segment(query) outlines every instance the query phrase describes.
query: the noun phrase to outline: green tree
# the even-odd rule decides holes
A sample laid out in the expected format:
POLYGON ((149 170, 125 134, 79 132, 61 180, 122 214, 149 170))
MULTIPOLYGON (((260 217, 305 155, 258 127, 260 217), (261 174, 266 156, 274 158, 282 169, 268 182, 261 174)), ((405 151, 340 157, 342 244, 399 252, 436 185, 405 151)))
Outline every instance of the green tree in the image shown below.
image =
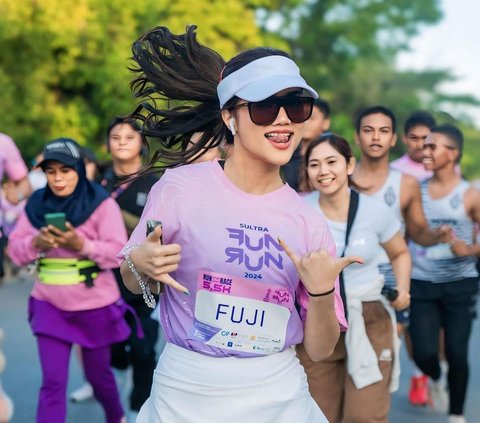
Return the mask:
MULTIPOLYGON (((413 2, 405 0, 392 0, 384 3, 374 0, 307 0, 298 5, 285 6, 280 12, 265 13, 261 22, 264 28, 276 31, 289 41, 294 58, 299 63, 306 78, 331 105, 333 113, 333 129, 353 141, 355 115, 364 108, 379 103, 393 109, 401 124, 412 110, 423 108, 430 110, 441 118, 444 105, 480 105, 479 100, 469 95, 452 96, 441 92, 441 84, 454 79, 448 70, 416 72, 412 71, 398 71, 395 67, 395 59, 398 53, 406 49, 412 36, 416 35, 421 26, 436 24, 442 17, 439 0, 428 0, 413 2)), ((465 156, 465 170, 473 171, 471 156, 475 150, 480 155, 479 131, 471 127, 467 132, 469 150, 465 156)), ((403 144, 399 141, 393 154, 398 155, 403 152, 403 144)), ((402 135, 401 125, 398 134, 402 135)))
MULTIPOLYGON (((200 40, 218 51, 228 59, 239 50, 261 44, 264 35, 255 22, 255 10, 260 7, 270 9, 278 7, 278 1, 272 0, 237 1, 233 0, 198 0, 194 2, 185 0, 147 0, 136 2, 125 0, 21 0, 14 2, 10 0, 0 0, 0 48, 2 52, 0 60, 0 103, 4 112, 0 115, 0 130, 14 137, 25 155, 30 158, 40 150, 45 141, 58 136, 71 136, 83 144, 100 145, 104 136, 104 130, 113 115, 129 113, 136 106, 128 86, 133 76, 129 68, 132 42, 147 30, 158 25, 168 26, 175 32, 183 32, 187 24, 198 24, 200 40)), ((268 34, 270 44, 285 45, 279 38, 268 34)))

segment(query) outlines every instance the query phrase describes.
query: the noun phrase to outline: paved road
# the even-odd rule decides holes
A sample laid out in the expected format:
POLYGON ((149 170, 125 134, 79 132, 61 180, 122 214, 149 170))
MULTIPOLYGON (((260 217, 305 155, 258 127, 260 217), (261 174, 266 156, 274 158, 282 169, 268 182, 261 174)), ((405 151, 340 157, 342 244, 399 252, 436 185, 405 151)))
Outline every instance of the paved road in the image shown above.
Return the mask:
MULTIPOLYGON (((6 331, 6 337, 3 348, 7 358, 7 367, 2 377, 3 385, 13 399, 16 406, 15 415, 12 423, 33 423, 35 419, 35 412, 41 376, 37 354, 35 339, 32 335, 27 322, 27 300, 32 284, 31 280, 17 278, 0 286, 0 326, 6 331)), ((393 397, 393 404, 390 416, 390 423, 446 423, 447 419, 427 408, 412 407, 408 404, 407 396, 409 373, 409 364, 404 350, 402 353, 402 378, 399 392, 395 393, 393 397)), ((480 366, 479 362, 480 340, 480 329, 478 319, 474 326, 472 340, 470 347, 472 367, 469 394, 466 407, 466 413, 469 423, 480 423, 480 366)), ((81 404, 69 404, 67 423, 103 423, 103 411, 96 401, 92 400, 81 404)), ((81 384, 81 374, 77 360, 72 359, 70 369, 69 392, 81 384)))

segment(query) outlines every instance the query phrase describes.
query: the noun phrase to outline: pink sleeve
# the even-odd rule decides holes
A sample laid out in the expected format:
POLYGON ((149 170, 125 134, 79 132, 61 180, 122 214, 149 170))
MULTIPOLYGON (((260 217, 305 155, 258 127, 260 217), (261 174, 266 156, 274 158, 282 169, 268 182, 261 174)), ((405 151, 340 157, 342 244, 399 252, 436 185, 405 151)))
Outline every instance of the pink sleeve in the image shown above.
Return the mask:
POLYGON ((111 269, 119 267, 115 256, 125 243, 127 239, 127 234, 126 230, 119 206, 114 199, 109 198, 101 203, 89 219, 85 224, 92 222, 95 226, 96 235, 95 239, 85 239, 85 241, 81 254, 96 263, 102 269, 111 269))
POLYGON ((23 210, 17 221, 14 229, 10 235, 8 240, 7 253, 13 262, 18 266, 24 265, 35 260, 40 250, 35 249, 32 245, 33 239, 38 235, 39 231, 31 225, 26 214, 23 210))
POLYGON ((5 158, 5 170, 7 175, 10 180, 15 181, 19 181, 24 178, 28 175, 28 169, 25 164, 21 156, 20 152, 11 138, 4 134, 0 134, 1 139, 0 140, 1 147, 5 158))
MULTIPOLYGON (((312 251, 317 249, 326 248, 331 257, 337 257, 335 245, 330 231, 326 222, 320 228, 315 231, 315 233, 320 234, 320 242, 318 246, 313 246, 312 251)), ((339 278, 337 278, 335 282, 334 301, 334 307, 337 319, 339 323, 341 331, 347 331, 348 325, 345 316, 345 312, 343 302, 340 293, 339 278)), ((297 301, 301 307, 300 311, 300 315, 303 321, 305 320, 308 309, 309 296, 301 280, 297 292, 297 301)))

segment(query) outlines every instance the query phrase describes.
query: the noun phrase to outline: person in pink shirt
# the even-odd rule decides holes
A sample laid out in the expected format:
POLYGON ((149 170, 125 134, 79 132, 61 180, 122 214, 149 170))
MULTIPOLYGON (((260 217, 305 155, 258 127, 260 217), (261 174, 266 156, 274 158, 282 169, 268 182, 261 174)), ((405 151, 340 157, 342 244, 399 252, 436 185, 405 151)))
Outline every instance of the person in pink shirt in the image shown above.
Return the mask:
POLYGON ((14 208, 25 198, 31 193, 31 187, 28 178, 28 170, 14 141, 7 135, 0 133, 0 228, 0 282, 4 275, 3 260, 4 262, 4 250, 9 231, 5 226, 7 222, 5 215, 8 210, 14 208), (5 175, 7 180, 3 182, 5 175))
POLYGON ((167 170, 151 190, 140 221, 119 257, 124 284, 133 292, 141 293, 152 306, 151 291, 160 292, 160 283, 165 288, 160 297, 160 317, 167 343, 155 370, 151 395, 140 410, 137 423, 162 422, 289 422, 309 423, 326 422, 326 418, 309 393, 305 374, 293 347, 303 341, 307 352, 314 361, 329 356, 346 324, 336 278, 343 267, 361 259, 355 256, 336 260, 333 240, 325 220, 307 205, 280 177, 280 166, 286 163, 301 140, 305 121, 309 118, 316 93, 303 79, 296 64, 282 50, 260 48, 244 51, 226 63, 219 55, 196 40, 195 26, 189 26, 183 35, 174 35, 166 27, 158 27, 142 36, 133 46, 133 56, 138 66, 133 94, 147 101, 137 110, 136 117, 144 116, 142 132, 155 146, 150 166, 162 164, 167 170), (235 146, 228 160, 186 164, 223 141, 235 146), (181 107, 168 109, 147 99, 158 94, 174 105, 177 99, 183 99, 181 107), (147 237, 146 231, 148 220, 161 221, 147 237), (202 131, 200 141, 188 148, 191 136, 202 131))
POLYGON ((406 120, 404 126, 404 133, 403 140, 406 146, 407 150, 406 154, 395 160, 390 163, 390 167, 406 174, 414 176, 419 181, 423 180, 432 176, 432 172, 426 169, 423 163, 424 153, 423 149, 424 143, 432 128, 436 123, 434 117, 428 112, 420 110, 412 113, 406 120))
POLYGON ((70 352, 73 344, 81 345, 85 373, 94 390, 95 395, 104 408, 107 423, 126 423, 114 378, 110 366, 110 345, 128 338, 130 331, 123 318, 125 307, 111 269, 117 266, 115 255, 127 239, 126 232, 118 205, 101 186, 90 182, 86 177, 84 162, 80 154, 81 148, 75 141, 67 138, 59 138, 48 143, 43 150, 44 160, 38 165, 45 171, 48 183, 46 187, 35 192, 29 199, 9 240, 8 252, 14 264, 21 265, 36 262, 38 275, 29 300, 29 322, 37 340, 43 377, 39 397, 36 423, 66 422, 66 393, 70 352), (65 223, 58 222, 56 227, 46 222, 46 214, 64 212, 65 223))
POLYGON ((28 173, 28 169, 25 164, 18 149, 13 140, 9 136, 0 133, 0 180, 3 180, 4 175, 7 175, 8 181, 4 187, 8 201, 13 204, 17 204, 25 198, 31 193, 31 187, 27 177, 28 173))

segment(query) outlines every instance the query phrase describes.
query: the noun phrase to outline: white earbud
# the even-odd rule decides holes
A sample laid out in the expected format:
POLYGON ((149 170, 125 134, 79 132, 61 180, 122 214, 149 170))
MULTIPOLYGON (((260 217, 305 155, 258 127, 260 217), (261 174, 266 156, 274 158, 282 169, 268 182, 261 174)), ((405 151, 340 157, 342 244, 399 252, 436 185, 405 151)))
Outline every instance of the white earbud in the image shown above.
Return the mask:
POLYGON ((235 120, 232 116, 232 118, 230 118, 229 123, 229 128, 233 136, 234 135, 236 134, 235 125, 235 120))

